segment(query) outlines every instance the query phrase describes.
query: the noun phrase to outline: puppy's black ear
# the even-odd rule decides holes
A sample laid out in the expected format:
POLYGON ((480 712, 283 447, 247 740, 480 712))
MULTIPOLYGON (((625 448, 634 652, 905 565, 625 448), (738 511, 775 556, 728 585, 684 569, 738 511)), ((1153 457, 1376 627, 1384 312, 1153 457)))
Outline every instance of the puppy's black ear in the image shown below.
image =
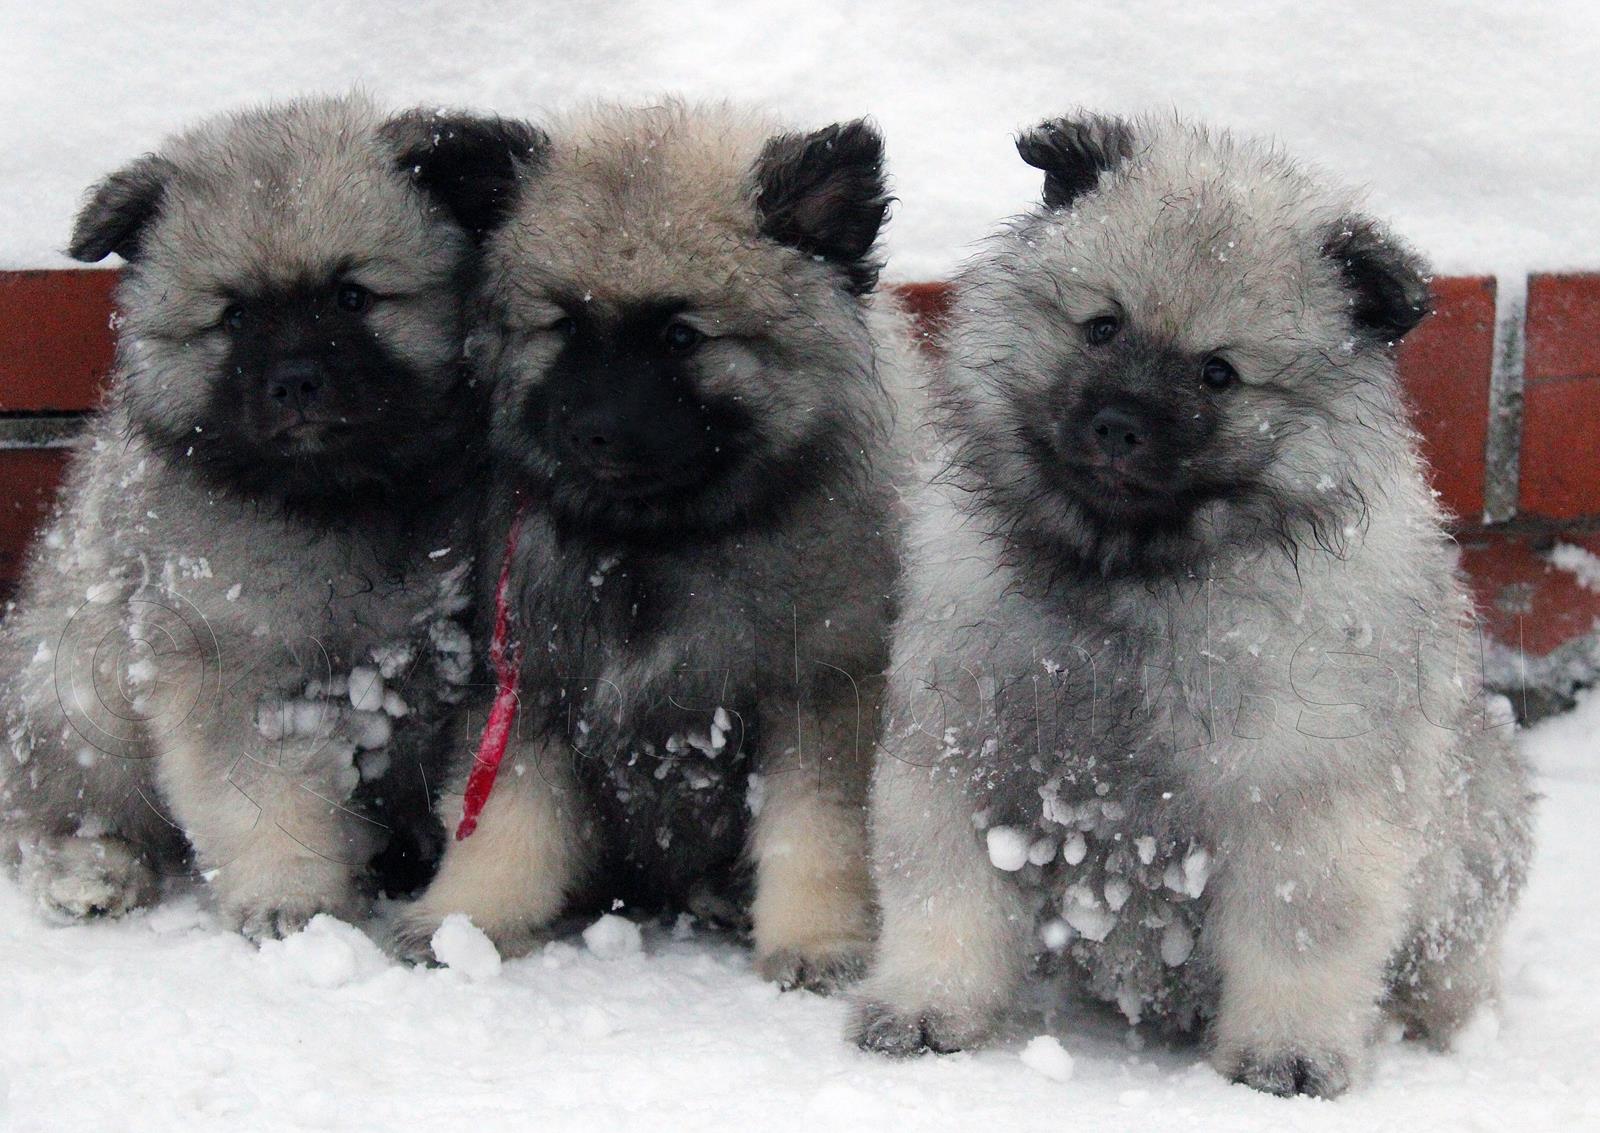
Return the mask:
POLYGON ((1346 288, 1351 292, 1350 315, 1355 328, 1385 342, 1397 342, 1429 313, 1431 302, 1426 266, 1416 254, 1369 219, 1351 216, 1334 227, 1323 243, 1322 252, 1336 263, 1346 288))
POLYGON ((410 172, 417 185, 439 203, 476 240, 480 240, 506 219, 515 201, 521 177, 538 166, 549 145, 549 136, 529 123, 496 117, 445 113, 420 109, 403 113, 385 124, 381 133, 397 148, 399 167, 410 172))
POLYGON ((176 169, 169 161, 154 155, 146 155, 108 177, 93 188, 87 202, 77 216, 67 251, 72 258, 84 262, 98 262, 114 252, 130 262, 137 258, 145 228, 158 215, 167 184, 176 169))
POLYGON ((1050 208, 1063 208, 1083 194, 1095 188, 1102 172, 1114 168, 1134 153, 1134 129, 1122 119, 1095 115, 1047 121, 1022 133, 1016 140, 1016 148, 1026 163, 1045 172, 1043 201, 1050 208))
POLYGON ((761 219, 761 232, 770 238, 832 263, 844 271, 852 294, 866 294, 875 286, 881 264, 869 257, 892 200, 885 189, 883 138, 872 125, 860 119, 833 125, 808 134, 790 133, 768 138, 753 168, 756 189, 755 204, 761 219))

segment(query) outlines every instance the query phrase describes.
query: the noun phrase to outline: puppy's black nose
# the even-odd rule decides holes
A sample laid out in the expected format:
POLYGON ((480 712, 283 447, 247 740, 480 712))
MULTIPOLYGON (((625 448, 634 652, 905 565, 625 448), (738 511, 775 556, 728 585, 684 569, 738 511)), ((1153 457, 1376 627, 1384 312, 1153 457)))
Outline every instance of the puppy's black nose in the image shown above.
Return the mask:
POLYGON ((291 357, 274 360, 267 367, 264 374, 267 397, 279 405, 304 411, 315 401, 324 382, 325 372, 321 364, 312 358, 291 357))
POLYGON ((604 478, 635 473, 650 465, 658 455, 650 439, 627 412, 609 402, 602 402, 574 412, 565 423, 564 438, 569 451, 593 471, 604 478))
POLYGON ((569 419, 566 430, 566 440, 575 452, 604 459, 614 459, 621 455, 618 451, 624 438, 625 428, 618 415, 601 406, 578 412, 569 419))
POLYGON ((1107 457, 1114 459, 1136 455, 1149 439, 1149 422, 1140 415, 1123 408, 1108 406, 1093 414, 1088 426, 1094 442, 1107 457))

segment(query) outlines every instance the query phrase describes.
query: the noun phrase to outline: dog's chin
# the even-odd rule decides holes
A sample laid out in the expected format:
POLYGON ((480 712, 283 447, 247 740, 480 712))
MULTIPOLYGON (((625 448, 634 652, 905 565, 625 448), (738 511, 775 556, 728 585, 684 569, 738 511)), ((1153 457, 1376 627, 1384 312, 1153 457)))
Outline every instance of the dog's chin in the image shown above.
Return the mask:
POLYGON ((266 430, 210 427, 190 434, 192 440, 171 446, 180 463, 187 463, 213 485, 262 504, 327 522, 368 507, 384 505, 400 493, 414 494, 426 490, 432 456, 442 447, 444 438, 436 437, 425 447, 373 425, 352 421, 337 421, 266 430))
POLYGON ((644 469, 625 466, 585 465, 577 461, 568 461, 563 466, 563 473, 571 480, 573 489, 593 498, 599 506, 611 505, 624 508, 654 501, 664 506, 691 505, 697 496, 708 490, 716 475, 715 469, 703 463, 685 462, 670 466, 644 469))
POLYGON ((709 476, 600 476, 563 466, 552 472, 536 472, 527 476, 531 496, 544 499, 558 525, 565 533, 577 537, 630 545, 665 546, 712 539, 740 528, 744 521, 734 500, 709 476))
POLYGON ((1066 466, 1054 477, 1060 490, 1099 526, 1110 531, 1172 530, 1186 525, 1198 502, 1181 484, 1157 482, 1151 477, 1123 473, 1101 466, 1066 466))
POLYGON ((559 458, 535 443, 515 454, 514 462, 529 498, 541 500, 559 529, 569 537, 629 546, 660 549, 710 542, 763 529, 783 520, 800 500, 811 497, 821 486, 814 453, 804 449, 780 457, 763 456, 753 446, 728 447, 712 461, 680 464, 645 475, 598 474, 576 461, 559 458))
POLYGON ((1170 490, 1105 474, 1087 474, 1055 464, 1028 500, 1013 533, 1034 546, 1058 570, 1100 578, 1124 576, 1148 578, 1182 574, 1206 559, 1208 553, 1192 522, 1205 497, 1188 494, 1176 485, 1170 490))
POLYGON ((276 429, 256 442, 258 447, 276 452, 282 459, 331 459, 343 456, 359 442, 364 431, 361 424, 345 420, 333 421, 303 421, 276 429))

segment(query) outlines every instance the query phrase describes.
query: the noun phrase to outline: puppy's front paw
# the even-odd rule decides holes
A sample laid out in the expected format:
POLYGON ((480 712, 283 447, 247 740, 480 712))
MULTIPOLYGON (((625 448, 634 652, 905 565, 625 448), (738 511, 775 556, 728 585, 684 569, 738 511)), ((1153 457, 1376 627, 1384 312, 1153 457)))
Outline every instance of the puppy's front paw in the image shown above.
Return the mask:
MULTIPOLYGON (((385 938, 388 952, 397 959, 412 965, 432 967, 440 964, 433 948, 433 938, 443 922, 445 914, 419 901, 404 906, 389 925, 385 938)), ((482 928, 502 958, 510 959, 527 954, 547 935, 533 930, 500 926, 482 928)))
POLYGON ((1270 1051, 1247 1050, 1219 1057, 1216 1062, 1218 1070, 1230 1079, 1264 1092, 1284 1097, 1301 1095, 1324 1098, 1338 1097, 1348 1089, 1351 1081, 1351 1058, 1335 1053, 1308 1053, 1290 1049, 1270 1051))
POLYGON ((274 902, 233 906, 225 911, 237 930, 248 939, 256 943, 287 938, 303 930, 314 916, 325 913, 348 923, 362 919, 366 911, 366 902, 353 895, 343 897, 312 898, 289 898, 274 902))
POLYGON ((432 939, 443 920, 413 904, 404 908, 390 924, 386 937, 387 949, 391 955, 407 964, 426 967, 437 966, 439 962, 433 951, 432 939))
POLYGON ((285 861, 284 857, 264 855, 242 856, 210 876, 222 915, 240 933, 254 942, 286 938, 302 930, 314 916, 324 913, 353 924, 367 914, 371 901, 357 889, 352 871, 340 862, 318 856, 285 861))
POLYGON ((945 1054, 980 1045, 988 1038, 993 1022, 987 1017, 957 1009, 925 1007, 904 1012, 880 1000, 866 999, 858 1002, 852 1014, 849 1036, 861 1049, 894 1057, 912 1057, 929 1051, 945 1054))
POLYGON ((761 978, 777 984, 784 991, 802 989, 823 995, 832 994, 859 981, 865 975, 871 954, 870 942, 849 938, 832 941, 821 941, 805 946, 779 949, 758 957, 756 966, 761 978))
POLYGON ((23 848, 19 875, 24 889, 31 894, 46 917, 55 920, 78 920, 99 917, 118 917, 155 901, 159 891, 158 878, 145 860, 126 842, 112 837, 68 837, 43 840, 23 848))

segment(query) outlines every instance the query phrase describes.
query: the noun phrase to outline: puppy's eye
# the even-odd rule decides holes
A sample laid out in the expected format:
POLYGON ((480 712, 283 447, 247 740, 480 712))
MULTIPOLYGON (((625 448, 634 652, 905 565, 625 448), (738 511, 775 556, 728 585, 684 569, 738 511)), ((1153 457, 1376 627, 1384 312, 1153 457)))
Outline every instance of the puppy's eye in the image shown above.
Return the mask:
POLYGON ((1110 342, 1116 336, 1120 329, 1120 320, 1114 316, 1103 316, 1091 320, 1084 325, 1085 339, 1092 345, 1103 345, 1110 342))
POLYGON ((244 327, 247 315, 245 308, 239 304, 232 304, 225 308, 222 315, 221 323, 229 331, 239 331, 244 327))
POLYGON ((677 353, 683 353, 692 350, 702 342, 706 336, 690 324, 680 321, 673 321, 667 325, 663 333, 663 340, 668 349, 677 353))
POLYGON ((336 294, 336 301, 339 308, 344 311, 351 313, 361 313, 367 310, 371 305, 373 296, 370 291, 356 284, 350 283, 343 283, 338 286, 336 294))
POLYGON ((577 320, 569 316, 563 316, 547 326, 547 330, 561 337, 570 339, 576 336, 579 330, 577 320))
POLYGON ((1212 357, 1205 360, 1201 370, 1201 378, 1205 385, 1212 389, 1219 390, 1227 388, 1238 380, 1238 374, 1232 365, 1220 358, 1212 357))

